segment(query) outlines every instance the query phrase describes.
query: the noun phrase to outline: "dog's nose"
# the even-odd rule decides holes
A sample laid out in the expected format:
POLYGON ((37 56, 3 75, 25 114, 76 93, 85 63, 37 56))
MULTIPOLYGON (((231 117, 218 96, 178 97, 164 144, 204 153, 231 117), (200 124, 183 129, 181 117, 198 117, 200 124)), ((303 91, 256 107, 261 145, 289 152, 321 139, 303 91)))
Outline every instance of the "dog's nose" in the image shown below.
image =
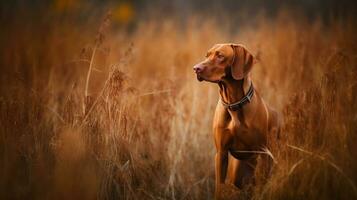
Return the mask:
POLYGON ((195 65, 193 68, 193 70, 197 73, 199 73, 203 71, 203 66, 201 65, 195 65))

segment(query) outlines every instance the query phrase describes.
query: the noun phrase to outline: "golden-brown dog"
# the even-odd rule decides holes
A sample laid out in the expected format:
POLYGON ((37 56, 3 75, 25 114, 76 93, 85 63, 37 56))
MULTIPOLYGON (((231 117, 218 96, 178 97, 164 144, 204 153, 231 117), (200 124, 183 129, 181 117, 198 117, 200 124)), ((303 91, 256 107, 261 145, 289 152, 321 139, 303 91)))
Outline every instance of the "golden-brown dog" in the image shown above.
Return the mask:
POLYGON ((226 182, 231 183, 240 188, 246 185, 254 183, 254 176, 258 155, 260 155, 265 167, 264 171, 266 176, 270 173, 272 161, 268 154, 258 154, 258 152, 266 151, 268 144, 267 136, 275 134, 278 136, 279 129, 277 113, 267 106, 259 94, 254 88, 250 76, 250 72, 255 62, 255 59, 252 54, 248 52, 246 48, 241 45, 233 44, 216 44, 207 52, 206 59, 193 67, 199 81, 207 81, 217 83, 220 88, 220 100, 217 105, 214 117, 213 125, 215 144, 217 152, 215 158, 216 190, 215 192, 216 198, 219 198, 222 184, 226 182))

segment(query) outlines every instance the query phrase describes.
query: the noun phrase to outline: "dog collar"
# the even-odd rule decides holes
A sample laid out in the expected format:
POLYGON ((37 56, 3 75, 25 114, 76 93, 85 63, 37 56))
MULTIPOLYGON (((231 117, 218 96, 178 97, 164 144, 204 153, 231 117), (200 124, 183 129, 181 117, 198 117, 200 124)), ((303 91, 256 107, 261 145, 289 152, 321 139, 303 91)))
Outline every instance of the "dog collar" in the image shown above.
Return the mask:
POLYGON ((254 90, 252 82, 250 86, 250 87, 247 93, 242 99, 237 102, 233 103, 227 103, 222 100, 222 98, 220 98, 220 101, 225 108, 230 110, 233 111, 237 111, 237 110, 242 108, 245 104, 250 102, 254 94, 254 90))

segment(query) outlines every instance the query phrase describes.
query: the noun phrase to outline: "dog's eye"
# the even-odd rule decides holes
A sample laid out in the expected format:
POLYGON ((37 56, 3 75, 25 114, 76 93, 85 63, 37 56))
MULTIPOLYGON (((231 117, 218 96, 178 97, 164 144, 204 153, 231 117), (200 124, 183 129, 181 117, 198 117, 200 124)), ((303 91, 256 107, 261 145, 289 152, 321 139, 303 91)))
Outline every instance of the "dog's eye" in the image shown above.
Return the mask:
POLYGON ((224 59, 224 56, 221 54, 217 54, 217 58, 222 59, 224 59))

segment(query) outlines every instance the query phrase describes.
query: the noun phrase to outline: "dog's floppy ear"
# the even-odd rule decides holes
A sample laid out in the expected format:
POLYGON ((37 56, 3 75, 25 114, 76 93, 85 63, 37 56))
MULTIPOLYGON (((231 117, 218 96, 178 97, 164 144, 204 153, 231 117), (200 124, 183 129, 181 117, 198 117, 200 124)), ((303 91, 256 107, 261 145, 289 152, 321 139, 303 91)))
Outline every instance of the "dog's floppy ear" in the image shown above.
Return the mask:
POLYGON ((232 77, 237 80, 241 80, 242 79, 251 71, 252 67, 255 63, 256 62, 254 57, 253 56, 246 48, 241 45, 234 44, 230 44, 233 49, 233 59, 232 63, 231 68, 232 77))

